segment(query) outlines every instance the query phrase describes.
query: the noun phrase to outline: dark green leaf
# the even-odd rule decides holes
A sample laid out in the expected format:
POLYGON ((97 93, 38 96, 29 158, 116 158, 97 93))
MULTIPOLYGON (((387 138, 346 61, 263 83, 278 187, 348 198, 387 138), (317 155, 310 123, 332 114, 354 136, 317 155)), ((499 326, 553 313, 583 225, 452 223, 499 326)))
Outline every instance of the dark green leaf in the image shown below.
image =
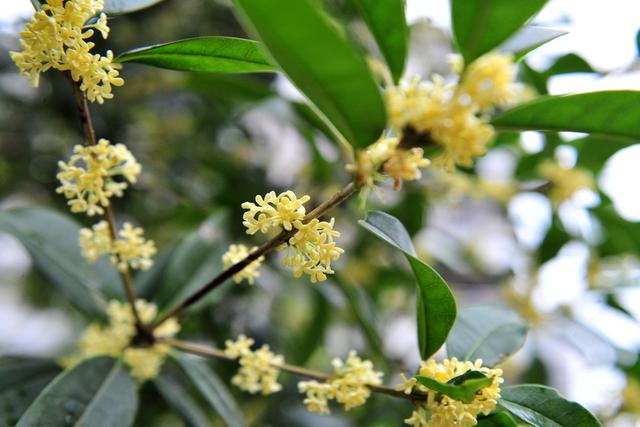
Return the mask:
POLYGON ((104 7, 103 11, 108 14, 124 14, 132 12, 155 5, 164 0, 104 0, 104 7))
POLYGON ((637 107, 640 103, 640 91, 603 91, 581 94, 557 96, 545 96, 503 112, 493 119, 492 123, 497 129, 522 130, 573 131, 634 138, 640 138, 640 111, 637 107))
POLYGON ((211 427, 211 421, 185 388, 181 384, 165 373, 162 373, 152 381, 157 390, 163 397, 168 405, 176 411, 187 424, 190 427, 211 427))
POLYGON ((537 258, 540 264, 547 262, 556 256, 562 247, 570 241, 571 237, 564 228, 561 223, 560 219, 557 215, 553 215, 552 223, 537 252, 538 257, 537 258))
POLYGON ((493 366, 503 361, 523 345, 526 335, 527 327, 523 320, 514 312, 506 307, 485 305, 466 308, 460 311, 458 318, 447 341, 447 351, 449 356, 463 360, 474 361, 479 358, 483 360, 483 366, 493 366))
POLYGON ((478 371, 468 371, 462 375, 453 379, 446 383, 442 383, 429 377, 419 375, 415 377, 421 384, 428 388, 437 392, 448 396, 454 399, 468 404, 474 400, 477 391, 492 384, 493 379, 478 371))
POLYGON ((130 50, 118 56, 115 61, 122 63, 127 62, 135 62, 162 68, 183 71, 215 73, 242 73, 273 72, 277 70, 266 57, 263 47, 258 41, 228 37, 199 37, 130 50))
POLYGON ((360 225, 380 238, 403 252, 410 264, 417 280, 417 310, 418 338, 421 355, 425 360, 439 349, 446 340, 456 318, 456 302, 447 284, 436 271, 416 257, 416 253, 408 233, 397 219, 383 212, 370 211, 365 221, 359 221, 360 225))
POLYGON ((0 425, 4 426, 15 425, 28 407, 49 382, 59 373, 60 369, 52 361, 46 360, 15 358, 0 358, 0 425))
POLYGON ((229 390, 213 371, 202 361, 194 358, 188 358, 183 355, 179 355, 174 358, 184 371, 189 379, 193 383, 213 409, 217 412, 228 427, 242 427, 247 425, 229 390))
POLYGON ((515 2, 511 0, 451 0, 452 24, 454 37, 458 47, 464 58, 466 64, 470 64, 473 60, 497 47, 505 41, 544 6, 547 0, 532 0, 524 2, 515 2))
POLYGON ((596 71, 581 57, 573 53, 569 53, 560 57, 544 72, 548 77, 559 74, 580 73, 595 73, 596 71))
POLYGON ((8 232, 18 238, 30 253, 40 271, 46 276, 80 309, 91 314, 98 315, 102 313, 105 303, 105 295, 110 298, 122 295, 117 270, 104 258, 93 264, 82 257, 78 241, 80 226, 68 217, 43 208, 21 208, 0 212, 0 231, 8 232))
POLYGON ((402 75, 408 50, 409 31, 406 21, 404 9, 404 0, 388 0, 384 1, 376 0, 353 0, 359 10, 364 20, 374 36, 381 51, 385 58, 395 82, 397 83, 402 75))
MULTIPOLYGON (((204 222, 198 229, 185 237, 177 246, 173 252, 165 271, 157 296, 158 305, 164 309, 172 307, 203 286, 217 274, 223 270, 221 257, 227 250, 226 241, 223 236, 225 218, 223 214, 214 214, 204 222)), ((195 306, 200 307, 204 304, 210 304, 218 300, 228 289, 231 284, 228 283, 219 287, 208 295, 202 304, 195 306)))
POLYGON ((603 168, 608 159, 614 154, 620 150, 627 147, 633 143, 633 141, 624 141, 614 138, 606 138, 590 135, 585 137, 574 140, 569 143, 576 148, 578 156, 576 166, 585 168, 595 173, 599 173, 603 168))
POLYGON ((530 52, 552 40, 564 35, 568 32, 557 29, 534 26, 525 26, 499 47, 501 51, 510 52, 514 54, 516 60, 520 60, 530 52))
POLYGON ((603 203, 591 211, 600 222, 602 226, 602 240, 597 246, 599 256, 603 257, 624 254, 640 254, 640 223, 627 221, 621 217, 615 209, 613 205, 610 203, 603 203))
POLYGON ((477 421, 478 421, 477 427, 518 427, 518 425, 508 413, 504 412, 500 412, 484 417, 478 417, 477 421))
POLYGON ((84 362, 65 371, 46 387, 21 418, 16 427, 25 427, 49 425, 54 426, 72 425, 77 426, 108 427, 124 427, 132 424, 136 412, 138 399, 135 383, 124 367, 115 359, 107 357, 98 357, 84 362))
POLYGON ((386 113, 380 92, 364 60, 344 38, 335 25, 312 0, 280 0, 277 8, 270 2, 262 0, 236 0, 237 7, 254 33, 258 35, 279 65, 293 82, 326 117, 340 134, 352 145, 363 148, 378 139, 386 123, 386 113))
POLYGON ((601 426, 600 422, 588 411, 577 403, 565 399, 554 389, 540 385, 520 385, 502 388, 501 392, 500 405, 518 418, 536 427, 571 427, 575 426, 586 427, 594 427, 601 426))

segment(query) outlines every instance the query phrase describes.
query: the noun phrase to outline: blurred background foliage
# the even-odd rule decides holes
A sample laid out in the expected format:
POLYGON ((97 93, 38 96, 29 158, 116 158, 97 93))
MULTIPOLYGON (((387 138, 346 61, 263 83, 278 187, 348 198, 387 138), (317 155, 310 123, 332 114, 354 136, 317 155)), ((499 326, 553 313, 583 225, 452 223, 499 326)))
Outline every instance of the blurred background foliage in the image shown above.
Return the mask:
MULTIPOLYGON (((451 285, 461 306, 483 303, 508 303, 532 324, 526 347, 504 367, 508 380, 551 384, 588 406, 610 425, 638 425, 640 418, 640 366, 635 360, 640 343, 638 299, 640 224, 623 220, 604 191, 578 195, 553 212, 537 167, 542 160, 558 156, 600 175, 608 158, 625 146, 612 139, 589 145, 592 136, 567 139, 565 135, 502 133, 476 167, 448 177, 432 172, 394 193, 388 184, 367 199, 352 200, 333 213, 346 252, 331 281, 314 286, 295 279, 272 256, 255 287, 228 284, 185 317, 182 336, 218 344, 242 332, 284 354, 288 362, 327 370, 330 360, 355 348, 391 375, 413 370, 419 361, 415 335, 413 278, 401 256, 356 227, 366 208, 379 208, 398 217, 413 236, 421 257, 430 261, 451 285), (581 385, 591 392, 576 392, 575 372, 587 373, 581 385)), ((123 73, 127 86, 115 90, 115 99, 93 109, 97 136, 127 144, 144 168, 140 182, 114 205, 119 218, 141 224, 160 249, 154 269, 136 278, 138 292, 165 308, 221 270, 220 256, 232 241, 258 245, 260 241, 243 233, 240 203, 268 191, 293 190, 321 202, 348 180, 341 151, 289 83, 277 75, 239 76, 187 74, 126 63, 123 73)), ((15 32, 0 33, 0 207, 46 206, 65 213, 65 199, 55 193, 57 161, 68 157, 73 145, 83 141, 68 81, 57 73, 47 73, 36 91, 18 73, 7 52, 18 45, 15 32)), ((0 354, 58 356, 66 353, 86 322, 31 264, 18 242, 2 234, 1 290, 6 303, 24 307, 0 315, 7 327, 0 342, 0 354), (22 328, 25 321, 33 321, 35 326, 22 328)), ((116 54, 132 48, 200 35, 245 36, 227 2, 210 0, 163 1, 152 8, 110 19, 111 35, 107 42, 96 40, 99 50, 112 49, 116 54)), ((394 426, 411 412, 408 402, 375 395, 367 405, 346 415, 339 410, 327 418, 306 412, 293 378, 284 373, 284 391, 264 399, 233 391, 245 416, 256 426, 394 426)), ((136 425, 163 426, 198 425, 198 420, 181 418, 168 409, 193 404, 212 425, 223 425, 203 399, 193 389, 171 365, 159 380, 145 384, 136 425)), ((425 21, 413 25, 408 74, 447 73, 450 41, 446 33, 425 21)), ((549 77, 567 73, 598 73, 582 57, 572 54, 558 58, 544 71, 522 63, 520 78, 539 94, 547 93, 549 77)), ((364 50, 375 50, 374 42, 348 1, 326 0, 326 5, 364 50)), ((226 383, 236 369, 233 363, 210 362, 226 383)))

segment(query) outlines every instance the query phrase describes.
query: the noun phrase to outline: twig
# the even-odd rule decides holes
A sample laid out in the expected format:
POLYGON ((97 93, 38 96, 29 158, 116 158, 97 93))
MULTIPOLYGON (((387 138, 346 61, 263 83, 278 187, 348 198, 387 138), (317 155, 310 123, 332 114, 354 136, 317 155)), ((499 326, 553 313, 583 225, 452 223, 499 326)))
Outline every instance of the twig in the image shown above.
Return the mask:
MULTIPOLYGON (((72 79, 71 75, 67 72, 66 74, 72 85, 74 97, 80 118, 85 139, 88 145, 92 146, 96 146, 96 138, 86 94, 80 89, 79 84, 72 79)), ((137 328, 139 333, 145 336, 151 336, 146 331, 145 327, 139 316, 139 314, 135 304, 136 296, 131 276, 127 270, 121 272, 118 268, 128 300, 131 305, 137 328)), ((117 225, 111 203, 105 207, 105 215, 108 223, 111 236, 113 240, 117 239, 117 225)))
MULTIPOLYGON (((295 234, 297 230, 285 231, 284 230, 276 236, 259 247, 242 260, 221 272, 209 282, 152 324, 151 329, 155 328, 171 317, 178 317, 182 312, 205 296, 210 292, 257 259, 276 248, 287 241, 295 234)), ((329 199, 318 206, 306 215, 304 219, 305 223, 317 218, 345 200, 360 188, 353 183, 349 183, 329 199)))
MULTIPOLYGON (((228 356, 222 350, 212 347, 186 341, 168 338, 160 338, 157 342, 162 342, 167 344, 176 349, 189 353, 201 356, 223 359, 234 361, 235 359, 228 356)), ((297 366, 288 364, 271 364, 274 368, 297 375, 322 381, 326 381, 332 378, 326 373, 297 366)), ((373 392, 418 402, 426 400, 427 396, 423 393, 415 392, 408 394, 390 387, 374 385, 366 385, 373 392)))

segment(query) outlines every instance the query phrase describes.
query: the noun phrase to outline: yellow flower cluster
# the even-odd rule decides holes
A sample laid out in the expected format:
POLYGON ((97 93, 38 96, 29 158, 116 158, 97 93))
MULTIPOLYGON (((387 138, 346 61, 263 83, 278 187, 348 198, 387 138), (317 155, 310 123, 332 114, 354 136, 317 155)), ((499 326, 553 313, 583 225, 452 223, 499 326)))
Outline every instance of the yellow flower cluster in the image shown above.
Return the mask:
POLYGON ((375 180, 383 178, 383 174, 393 179, 395 188, 399 188, 403 180, 415 180, 420 179, 422 175, 420 169, 430 165, 430 160, 423 158, 424 150, 419 147, 415 147, 407 149, 398 148, 399 138, 382 138, 366 149, 357 153, 355 164, 349 164, 346 168, 347 172, 354 173, 359 184, 366 186, 372 186, 375 180))
POLYGON ((74 81, 80 82, 81 90, 85 91, 89 100, 101 103, 113 97, 112 86, 122 86, 124 82, 117 69, 119 65, 113 63, 113 53, 109 50, 105 56, 90 53, 95 43, 85 41, 93 36, 95 28, 106 39, 109 32, 106 15, 102 13, 92 25, 86 23, 104 8, 104 0, 46 0, 41 10, 37 11, 21 33, 21 52, 10 52, 11 57, 20 69, 22 74, 29 77, 33 86, 38 86, 40 73, 52 69, 69 72, 74 81))
POLYGON ((451 170, 457 165, 468 167, 472 165, 474 158, 485 153, 487 144, 493 139, 494 129, 482 115, 497 107, 516 101, 522 91, 519 85, 514 83, 515 69, 511 55, 490 53, 474 61, 462 76, 459 84, 446 84, 441 76, 434 75, 432 81, 420 82, 416 79, 410 82, 388 88, 385 93, 387 107, 391 124, 402 135, 417 133, 420 137, 417 144, 439 144, 443 149, 436 161, 451 170))
POLYGON ((578 190, 589 189, 593 190, 595 187, 593 175, 588 171, 582 168, 576 167, 569 169, 562 166, 552 160, 546 160, 539 165, 538 170, 543 177, 549 180, 551 187, 549 193, 549 197, 556 206, 572 197, 578 190))
MULTIPOLYGON (((249 249, 245 245, 239 244, 232 244, 226 253, 222 257, 223 264, 225 269, 230 267, 245 259, 250 253, 257 249, 255 246, 249 249)), ((259 258, 249 264, 242 270, 233 276, 235 283, 239 283, 245 279, 251 285, 255 282, 253 281, 261 275, 258 270, 264 260, 264 256, 260 256, 259 258)))
POLYGON ((397 387, 408 395, 415 390, 428 395, 426 402, 415 410, 410 418, 406 419, 404 423, 417 427, 442 427, 457 426, 462 427, 473 426, 477 424, 477 415, 482 414, 487 415, 496 407, 500 394, 500 385, 503 381, 501 369, 492 369, 482 366, 482 360, 478 359, 473 363, 469 361, 463 362, 454 358, 443 360, 442 364, 431 360, 421 363, 418 374, 434 379, 442 383, 446 383, 450 380, 461 375, 470 370, 479 371, 492 379, 492 384, 478 391, 472 402, 466 403, 455 400, 445 395, 440 395, 436 392, 418 383, 415 378, 406 379, 402 374, 403 384, 397 387))
POLYGON ((330 413, 328 401, 333 399, 342 404, 347 411, 355 407, 363 405, 369 397, 371 392, 367 385, 381 385, 383 373, 374 370, 371 361, 363 360, 356 355, 355 351, 351 351, 345 362, 337 358, 333 360, 333 376, 324 382, 320 382, 315 380, 299 382, 298 388, 301 393, 306 393, 306 397, 303 402, 309 411, 325 415, 330 413))
MULTIPOLYGON (((71 366, 89 358, 102 355, 121 357, 131 370, 132 375, 141 382, 156 377, 164 360, 170 349, 168 345, 160 343, 156 343, 146 347, 131 347, 133 337, 136 335, 135 319, 130 304, 114 300, 110 302, 107 308, 108 324, 104 326, 95 323, 88 326, 83 333, 79 341, 76 353, 62 362, 66 366, 71 366)), ((180 326, 174 318, 170 318, 154 329, 154 336, 158 338, 167 338, 172 337, 180 330, 180 326)), ((152 303, 139 299, 136 303, 136 308, 143 323, 148 323, 154 320, 157 314, 157 307, 152 303)))
POLYGON ((127 271, 129 267, 136 269, 146 270, 152 266, 153 262, 151 258, 156 252, 155 243, 150 240, 146 240, 142 237, 143 233, 143 229, 138 227, 134 227, 128 222, 124 223, 123 227, 119 232, 119 238, 115 240, 112 239, 110 227, 107 221, 103 220, 93 226, 92 229, 86 228, 81 229, 79 239, 82 255, 90 261, 94 262, 101 256, 107 254, 111 254, 111 261, 122 272, 127 271))
POLYGON ((232 359, 238 359, 240 366, 238 373, 232 378, 232 383, 241 389, 253 394, 260 392, 264 395, 268 395, 280 391, 282 387, 277 381, 279 373, 278 365, 279 366, 284 364, 284 357, 280 355, 276 355, 270 350, 268 345, 264 345, 255 351, 251 350, 254 340, 241 334, 236 341, 228 340, 225 343, 225 354, 232 359))
POLYGON ((313 219, 307 223, 303 222, 306 212, 304 205, 311 198, 306 195, 299 199, 291 190, 277 195, 273 191, 263 196, 255 196, 256 203, 246 202, 241 205, 246 211, 243 216, 243 223, 247 229, 247 234, 254 234, 258 231, 266 233, 272 230, 279 230, 296 231, 286 244, 287 254, 283 261, 284 265, 292 268, 295 276, 300 277, 303 273, 308 275, 313 283, 326 280, 327 274, 333 274, 331 263, 338 260, 344 250, 336 246, 334 239, 340 236, 339 232, 334 229, 334 221, 333 217, 329 222, 313 219))
POLYGON ((122 197, 124 190, 128 187, 128 183, 135 183, 141 171, 141 167, 132 154, 123 144, 112 145, 107 139, 100 139, 96 145, 90 146, 75 145, 73 154, 67 163, 60 161, 58 165, 60 170, 57 177, 61 184, 56 191, 65 195, 72 212, 85 212, 90 216, 104 213, 104 207, 108 206, 110 196, 122 197), (125 179, 118 181, 114 179, 119 176, 125 179))

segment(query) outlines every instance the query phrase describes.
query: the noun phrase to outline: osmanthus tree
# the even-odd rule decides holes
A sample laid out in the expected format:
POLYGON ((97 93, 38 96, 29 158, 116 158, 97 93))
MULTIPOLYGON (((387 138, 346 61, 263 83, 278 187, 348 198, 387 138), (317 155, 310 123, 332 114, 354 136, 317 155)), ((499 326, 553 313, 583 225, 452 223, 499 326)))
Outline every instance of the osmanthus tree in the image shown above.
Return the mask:
MULTIPOLYGON (((558 130, 592 133, 577 144, 580 152, 600 167, 606 157, 640 137, 640 92, 614 91, 559 96, 535 95, 546 91, 544 74, 525 69, 525 85, 516 81, 518 61, 532 50, 563 33, 526 24, 547 1, 451 0, 454 43, 460 54, 451 60, 453 79, 436 76, 424 81, 404 75, 409 33, 402 0, 351 0, 351 6, 367 25, 384 60, 367 61, 369 54, 357 46, 317 0, 235 0, 231 6, 253 40, 209 35, 130 50, 119 55, 98 53, 92 38, 109 36, 108 15, 128 12, 157 2, 128 0, 32 0, 36 12, 21 34, 21 49, 10 54, 20 71, 36 86, 43 72, 56 70, 69 78, 86 144, 74 146, 70 158, 59 161, 58 190, 73 214, 87 216, 94 225, 82 229, 69 216, 36 207, 0 211, 0 230, 15 234, 48 278, 86 317, 89 323, 74 349, 58 361, 7 359, 0 366, 0 421, 21 426, 56 425, 121 426, 134 424, 149 383, 189 425, 209 425, 209 419, 199 402, 209 406, 227 426, 250 424, 225 385, 203 359, 216 358, 238 364, 230 383, 249 393, 267 395, 281 391, 280 372, 296 376, 302 405, 320 416, 365 405, 372 395, 408 401, 413 406, 390 425, 435 426, 600 426, 593 414, 545 385, 505 383, 500 365, 523 345, 528 325, 518 314, 503 306, 475 306, 460 308, 442 276, 420 258, 404 225, 388 212, 372 211, 351 220, 405 257, 415 277, 417 332, 421 360, 417 371, 401 373, 399 380, 385 377, 385 360, 380 367, 352 352, 333 361, 329 373, 289 363, 287 355, 242 334, 216 348, 205 331, 185 327, 183 315, 193 308, 222 306, 227 282, 254 284, 272 252, 283 251, 283 264, 295 277, 321 288, 326 280, 337 280, 335 261, 353 256, 340 247, 340 227, 330 215, 331 210, 358 194, 364 202, 377 187, 390 184, 400 193, 404 182, 419 179, 423 169, 432 170, 445 181, 455 180, 470 192, 511 195, 525 189, 517 183, 498 190, 465 173, 492 143, 503 143, 522 129, 548 131, 549 146, 525 169, 546 180, 535 188, 558 205, 582 188, 595 188, 589 165, 569 169, 551 159, 558 130), (328 198, 265 190, 258 195, 247 195, 241 222, 249 235, 256 235, 257 246, 231 244, 218 254, 223 268, 213 272, 201 254, 213 248, 195 234, 154 262, 157 249, 141 228, 120 220, 112 205, 143 173, 143 167, 125 144, 115 144, 95 134, 89 103, 117 102, 117 91, 127 91, 119 69, 130 62, 188 72, 219 73, 283 73, 306 98, 300 113, 340 148, 350 180, 328 198), (447 357, 435 356, 444 345, 447 357), (332 400, 344 408, 329 408, 332 400)), ((629 236, 621 241, 637 247, 638 228, 617 218, 606 198, 592 213, 613 231, 629 236)), ((554 253, 571 237, 558 229, 543 248, 554 253)), ((616 248, 617 239, 608 237, 597 247, 604 254, 621 253, 632 248, 616 248)), ((353 289, 346 293, 356 317, 366 317, 353 289)), ((365 323, 372 347, 380 345, 365 323)))

